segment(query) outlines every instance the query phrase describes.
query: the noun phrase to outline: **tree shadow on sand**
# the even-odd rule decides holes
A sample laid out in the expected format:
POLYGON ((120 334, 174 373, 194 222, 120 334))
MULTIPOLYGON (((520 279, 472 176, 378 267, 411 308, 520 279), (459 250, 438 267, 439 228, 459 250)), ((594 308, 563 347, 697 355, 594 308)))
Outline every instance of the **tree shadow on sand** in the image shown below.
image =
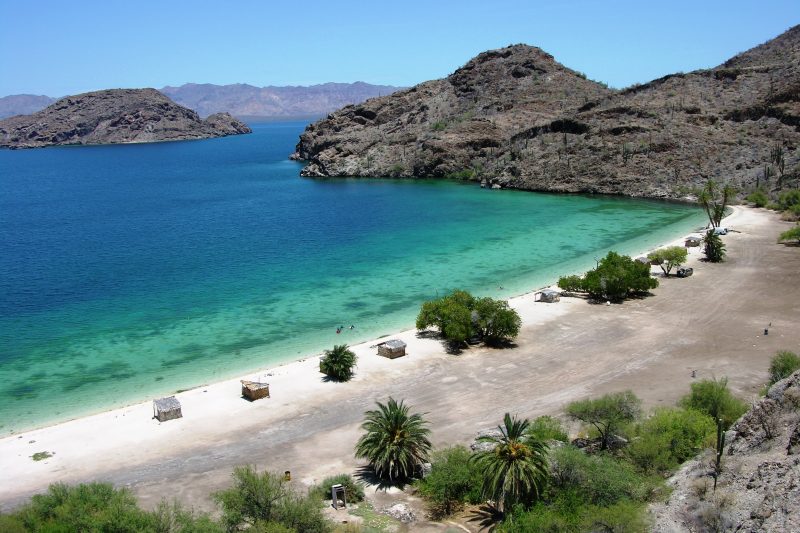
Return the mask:
POLYGON ((504 517, 503 513, 492 506, 488 504, 483 504, 477 509, 471 512, 467 519, 468 523, 476 525, 483 531, 493 532, 502 521, 504 517))
POLYGON ((369 465, 363 465, 356 470, 355 477, 366 485, 375 487, 376 492, 380 490, 386 491, 391 488, 395 488, 403 490, 409 485, 411 480, 397 480, 391 481, 378 477, 369 465))

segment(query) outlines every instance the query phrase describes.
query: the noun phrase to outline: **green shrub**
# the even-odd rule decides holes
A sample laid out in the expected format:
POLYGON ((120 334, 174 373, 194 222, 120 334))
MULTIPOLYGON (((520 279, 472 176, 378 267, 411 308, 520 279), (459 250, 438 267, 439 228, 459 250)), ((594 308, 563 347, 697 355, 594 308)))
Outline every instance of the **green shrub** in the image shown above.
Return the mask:
POLYGON ((800 225, 781 233, 777 242, 796 241, 800 244, 800 225))
POLYGON ((800 357, 795 353, 788 351, 780 351, 772 358, 769 370, 770 379, 769 384, 771 385, 787 377, 800 368, 800 357))
POLYGON ((605 454, 589 455, 571 445, 567 445, 554 450, 551 455, 552 474, 551 479, 551 490, 556 494, 566 491, 573 491, 583 503, 601 506, 608 506, 624 500, 647 502, 661 489, 662 483, 657 477, 647 476, 637 472, 633 465, 605 454))
POLYGON ((667 474, 676 469, 680 464, 693 457, 705 446, 712 446, 715 427, 714 421, 708 415, 691 409, 671 408, 656 409, 653 415, 635 426, 630 444, 624 450, 625 457, 640 470, 647 473, 667 474))
POLYGON ((747 403, 735 397, 727 387, 727 378, 722 379, 702 380, 691 384, 691 392, 680 400, 680 406, 689 409, 694 409, 710 416, 712 420, 719 421, 723 430, 727 430, 738 418, 748 410, 747 403))
POLYGON ((487 298, 476 299, 473 310, 477 315, 477 320, 473 322, 473 326, 477 328, 478 335, 488 344, 497 345, 514 338, 518 335, 521 327, 521 318, 515 310, 510 308, 506 301, 487 298))
POLYGON ((447 122, 443 121, 435 121, 431 126, 431 130, 434 131, 442 131, 446 129, 447 127, 447 122))
POLYGON ((357 482, 348 474, 340 474, 325 478, 320 484, 315 486, 311 489, 310 494, 319 499, 326 500, 331 499, 331 487, 337 484, 341 484, 345 490, 345 496, 348 503, 355 503, 363 501, 365 497, 364 489, 362 484, 357 482))
POLYGON ((475 504, 481 502, 481 488, 482 480, 479 467, 469 459, 472 455, 470 451, 462 446, 456 446, 438 451, 433 454, 431 472, 421 480, 417 481, 417 488, 428 504, 429 511, 432 517, 437 520, 452 514, 462 508, 465 503, 475 504))
POLYGON ((572 292, 579 292, 583 291, 583 280, 581 276, 573 275, 568 276, 560 277, 558 281, 558 287, 565 291, 572 292))
POLYGON ((650 266, 612 251, 608 253, 606 257, 600 260, 597 268, 586 273, 582 281, 583 289, 596 299, 604 299, 618 301, 624 299, 633 293, 644 293, 658 286, 658 281, 650 275, 650 266))
POLYGON ((560 419, 545 415, 538 417, 532 421, 528 429, 529 434, 542 441, 554 440, 562 442, 569 442, 569 437, 564 429, 560 419))
POLYGON ((783 192, 779 195, 778 200, 778 205, 781 210, 790 210, 793 206, 800 205, 800 189, 794 189, 783 192))
POLYGON ((266 471, 259 473, 251 466, 235 467, 232 475, 234 482, 232 487, 214 494, 215 498, 222 508, 222 521, 230 532, 260 524, 265 527, 271 522, 276 522, 288 528, 309 533, 328 533, 331 529, 330 525, 323 515, 318 500, 310 497, 302 497, 295 493, 285 481, 283 475, 266 471))
POLYGON ((757 190, 746 196, 745 200, 751 203, 756 207, 763 207, 767 206, 769 202, 769 198, 763 190, 757 190))

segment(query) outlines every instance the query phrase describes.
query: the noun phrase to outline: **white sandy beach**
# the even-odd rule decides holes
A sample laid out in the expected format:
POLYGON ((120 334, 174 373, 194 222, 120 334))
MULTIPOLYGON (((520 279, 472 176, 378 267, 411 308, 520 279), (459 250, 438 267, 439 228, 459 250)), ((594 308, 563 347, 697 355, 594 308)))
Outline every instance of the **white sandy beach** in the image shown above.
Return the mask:
MULTIPOLYGON (((650 405, 673 401, 688 389, 690 369, 696 369, 699 377, 728 375, 736 392, 751 394, 763 381, 769 358, 777 348, 798 350, 800 339, 797 283, 768 290, 800 267, 798 250, 776 245, 774 235, 789 226, 771 212, 738 207, 722 224, 739 231, 725 237, 731 260, 718 265, 700 263, 700 248, 690 248, 689 266, 695 267, 695 276, 683 280, 672 277, 663 280, 654 297, 610 306, 594 306, 579 298, 563 298, 558 304, 535 303, 533 292, 509 300, 522 317, 523 329, 515 348, 502 350, 474 347, 458 355, 448 354, 440 341, 409 330, 390 336, 407 342, 407 357, 391 360, 376 355, 375 339, 352 347, 359 358, 355 379, 347 383, 325 382, 318 371, 319 355, 243 376, 244 380, 266 376, 272 397, 251 403, 242 399, 239 378, 176 394, 182 405, 183 418, 159 424, 154 418, 150 401, 0 439, 0 505, 5 511, 56 481, 77 482, 99 479, 131 486, 145 505, 154 505, 166 493, 210 509, 208 494, 226 485, 232 465, 252 463, 275 470, 291 470, 295 478, 309 484, 333 473, 351 472, 360 464, 351 455, 363 410, 393 394, 429 414, 436 446, 466 441, 481 428, 495 425, 507 409, 529 416, 560 412, 566 402, 590 394, 630 387, 650 405), (55 454, 44 461, 32 461, 33 453, 46 451, 55 454), (769 337, 759 335, 761 324, 774 323, 769 337)), ((669 244, 683 244, 683 236, 669 244)))

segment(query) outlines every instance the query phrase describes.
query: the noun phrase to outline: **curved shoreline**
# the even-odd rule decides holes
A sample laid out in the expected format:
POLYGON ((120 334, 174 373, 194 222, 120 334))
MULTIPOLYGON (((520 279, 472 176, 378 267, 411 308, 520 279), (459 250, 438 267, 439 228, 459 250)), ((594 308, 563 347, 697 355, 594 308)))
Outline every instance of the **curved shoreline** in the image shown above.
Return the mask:
MULTIPOLYGON (((440 385, 424 387, 430 406, 446 407, 451 400, 446 390, 448 385, 492 374, 508 365, 497 366, 497 356, 526 359, 531 340, 564 327, 586 314, 588 305, 583 299, 567 298, 554 305, 535 303, 535 290, 509 300, 523 318, 523 331, 518 340, 519 348, 499 352, 477 346, 456 357, 447 353, 439 340, 417 335, 413 328, 391 336, 406 341, 408 356, 393 361, 376 355, 373 340, 352 346, 359 358, 356 377, 347 384, 325 383, 318 371, 319 354, 243 376, 246 380, 264 376, 270 382, 271 398, 250 403, 242 400, 239 379, 231 379, 176 394, 183 407, 183 418, 163 423, 153 420, 151 402, 143 402, 0 439, 0 504, 16 505, 32 493, 56 481, 72 482, 100 478, 139 486, 143 470, 159 476, 159 468, 187 469, 186 457, 206 457, 207 463, 197 464, 198 469, 213 468, 222 456, 239 463, 257 461, 250 451, 240 451, 241 447, 259 446, 262 440, 271 455, 261 459, 271 465, 273 452, 279 456, 309 440, 283 428, 296 425, 328 428, 337 439, 349 441, 357 429, 338 414, 339 407, 354 416, 384 394, 404 394, 407 379, 413 384, 444 372, 440 385), (55 454, 42 462, 33 462, 29 456, 44 450, 55 454)), ((583 386, 569 385, 571 377, 558 374, 547 382, 562 386, 558 392, 543 391, 537 402, 543 410, 587 392, 583 386)), ((348 468, 339 459, 300 475, 303 482, 313 482, 317 475, 348 468)), ((494 418, 487 413, 471 413, 481 419, 479 427, 467 427, 467 433, 493 424, 494 418)), ((738 207, 726 220, 727 225, 737 224, 744 210, 738 207)), ((470 407, 458 404, 448 406, 451 415, 470 407)), ((465 429, 446 426, 446 433, 461 435, 465 429)), ((688 265, 696 264, 701 253, 692 250, 688 265)), ((650 359, 620 369, 627 373, 650 359)), ((611 307, 609 312, 622 311, 632 304, 611 307)), ((434 444, 453 442, 447 436, 434 444)), ((167 475, 166 482, 175 483, 175 479, 167 475)), ((505 395, 492 401, 511 399, 505 395)))

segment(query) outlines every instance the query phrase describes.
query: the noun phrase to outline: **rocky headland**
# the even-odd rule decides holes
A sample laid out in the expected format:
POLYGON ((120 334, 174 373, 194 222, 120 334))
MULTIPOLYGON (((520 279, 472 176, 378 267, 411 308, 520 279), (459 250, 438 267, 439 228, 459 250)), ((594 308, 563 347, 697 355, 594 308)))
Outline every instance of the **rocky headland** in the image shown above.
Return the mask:
POLYGON ((217 113, 202 121, 196 112, 177 104, 155 89, 110 89, 66 97, 33 114, 16 116, 0 121, 0 147, 17 148, 28 148, 63 145, 137 143, 211 138, 252 132, 248 126, 226 113, 217 113))
POLYGON ((430 81, 393 94, 346 107, 306 128, 291 158, 308 161, 301 174, 312 177, 341 176, 415 178, 435 177, 477 180, 486 186, 560 192, 603 193, 677 199, 709 178, 731 182, 744 189, 760 186, 773 190, 796 185, 800 177, 800 25, 772 40, 737 56, 715 68, 675 74, 622 90, 612 90, 562 65, 541 49, 521 44, 482 53, 444 79, 430 81))

